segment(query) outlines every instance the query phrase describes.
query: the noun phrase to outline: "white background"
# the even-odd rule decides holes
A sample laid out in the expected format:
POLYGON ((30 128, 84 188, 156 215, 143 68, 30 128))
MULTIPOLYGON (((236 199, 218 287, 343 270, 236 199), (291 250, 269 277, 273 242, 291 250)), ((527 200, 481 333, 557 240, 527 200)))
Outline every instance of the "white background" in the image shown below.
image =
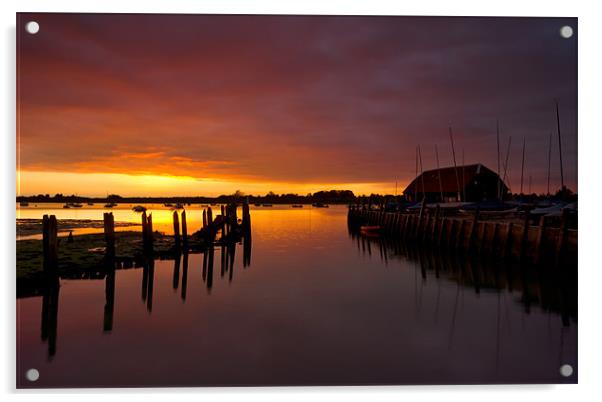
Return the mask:
POLYGON ((369 398, 421 400, 476 401, 543 400, 547 401, 602 400, 602 367, 600 354, 602 309, 602 263, 596 249, 601 247, 597 241, 602 239, 600 216, 602 208, 601 176, 602 140, 602 89, 600 84, 602 43, 602 14, 596 2, 507 0, 494 2, 465 0, 441 1, 353 1, 307 0, 303 1, 233 0, 106 0, 102 1, 40 0, 2 0, 0 4, 2 32, 0 59, 1 79, 0 109, 2 126, 0 164, 2 171, 2 195, 0 254, 2 258, 0 283, 2 307, 0 390, 7 398, 43 398, 48 401, 61 400, 102 400, 125 397, 144 401, 174 398, 190 400, 209 399, 229 400, 243 398, 247 401, 327 399, 364 400, 369 398), (15 192, 16 188, 15 103, 15 13, 19 11, 44 12, 207 13, 270 14, 357 14, 495 16, 553 16, 578 17, 579 59, 579 217, 579 385, 547 386, 515 386, 349 387, 169 389, 15 391, 15 192))

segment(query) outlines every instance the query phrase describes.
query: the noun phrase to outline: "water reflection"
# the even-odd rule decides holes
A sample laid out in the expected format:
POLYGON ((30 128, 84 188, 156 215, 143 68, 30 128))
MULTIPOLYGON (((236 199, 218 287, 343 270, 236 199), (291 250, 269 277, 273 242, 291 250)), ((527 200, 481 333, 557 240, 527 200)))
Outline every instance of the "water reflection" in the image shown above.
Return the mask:
POLYGON ((576 271, 536 269, 500 264, 493 258, 466 259, 460 255, 430 252, 390 239, 362 237, 347 231, 345 209, 332 207, 325 211, 287 211, 263 210, 263 218, 254 219, 252 248, 250 236, 234 247, 219 244, 198 254, 181 254, 179 258, 131 261, 128 271, 124 265, 62 281, 60 314, 58 318, 59 288, 46 285, 36 293, 44 296, 19 299, 18 356, 22 370, 36 366, 44 374, 35 385, 20 378, 19 386, 102 386, 304 385, 436 383, 575 382, 577 377, 563 378, 558 373, 559 364, 577 365, 576 271), (82 369, 73 363, 89 352, 96 362, 82 369), (39 345, 40 308, 42 312, 42 335, 48 344, 39 345), (252 249, 253 268, 248 270, 252 249), (215 348, 220 343, 228 344, 228 348, 215 348))
POLYGON ((56 353, 56 351, 58 319, 59 295, 60 286, 58 277, 55 276, 46 278, 46 285, 43 290, 41 321, 41 340, 48 343, 48 358, 51 360, 56 353))
MULTIPOLYGON (((150 315, 153 310, 153 300, 155 273, 155 259, 144 259, 141 267, 133 267, 126 264, 116 267, 113 259, 105 261, 104 277, 105 285, 105 300, 103 318, 103 333, 110 334, 113 329, 115 306, 116 270, 130 268, 142 268, 141 289, 141 299, 150 315)), ((48 358, 52 359, 56 353, 59 303, 60 280, 58 276, 51 276, 42 284, 41 340, 48 343, 48 358)), ((187 296, 189 252, 175 255, 174 262, 172 286, 175 292, 180 286, 180 296, 183 302, 187 296), (182 265, 181 284, 180 283, 180 265, 182 265)), ((235 253, 237 244, 233 243, 227 246, 220 246, 222 273, 229 272, 228 282, 232 282, 235 265, 235 253)), ((214 248, 209 248, 203 254, 202 279, 206 284, 207 293, 210 294, 213 283, 214 248)), ((250 264, 250 242, 246 242, 244 246, 245 253, 244 264, 250 264)), ((86 279, 99 279, 104 273, 97 273, 86 279)), ((83 278, 78 280, 87 280, 83 278)))
POLYGON ((406 260, 414 263, 421 276, 421 287, 426 286, 431 273, 438 283, 440 279, 457 283, 459 293, 461 288, 471 288, 478 296, 482 291, 495 292, 499 295, 520 292, 518 300, 523 307, 525 314, 530 314, 532 307, 536 305, 547 312, 560 314, 563 326, 568 326, 577 320, 577 272, 575 267, 556 267, 548 266, 536 267, 505 262, 501 261, 494 256, 473 256, 435 250, 407 243, 398 239, 375 236, 369 236, 350 230, 349 235, 360 254, 373 257, 372 249, 377 247, 380 260, 387 266, 390 259, 406 260))

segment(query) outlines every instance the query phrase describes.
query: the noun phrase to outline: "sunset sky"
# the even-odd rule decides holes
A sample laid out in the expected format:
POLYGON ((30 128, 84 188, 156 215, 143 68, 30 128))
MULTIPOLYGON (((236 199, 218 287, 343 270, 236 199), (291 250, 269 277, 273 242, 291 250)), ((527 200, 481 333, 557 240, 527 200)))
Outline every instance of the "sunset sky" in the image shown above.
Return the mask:
POLYGON ((502 151, 512 135, 508 183, 514 192, 519 190, 523 136, 526 140, 525 192, 532 175, 532 191, 545 192, 549 133, 553 131, 552 166, 552 189, 558 189, 560 182, 554 99, 559 100, 565 182, 572 190, 577 190, 577 19, 478 18, 151 15, 69 14, 18 14, 17 96, 18 195, 63 193, 96 196, 115 193, 126 196, 189 195, 219 195, 241 190, 252 194, 291 192, 304 194, 330 188, 351 189, 357 193, 394 193, 397 179, 400 191, 415 175, 415 146, 421 145, 424 170, 436 167, 434 145, 438 145, 441 167, 453 164, 447 126, 453 126, 458 162, 483 163, 496 171, 496 119, 500 120, 502 151), (32 19, 41 25, 36 35, 26 33, 23 26, 32 19), (558 33, 563 25, 572 25, 575 35, 567 40, 558 33))

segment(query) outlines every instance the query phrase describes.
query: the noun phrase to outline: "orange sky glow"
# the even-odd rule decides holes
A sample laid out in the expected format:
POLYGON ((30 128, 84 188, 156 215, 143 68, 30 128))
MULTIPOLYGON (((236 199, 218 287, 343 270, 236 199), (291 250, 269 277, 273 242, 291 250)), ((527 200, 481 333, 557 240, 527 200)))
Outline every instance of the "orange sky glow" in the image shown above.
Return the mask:
POLYGON ((510 135, 512 139, 507 182, 514 191, 519 187, 522 139, 528 144, 524 186, 531 177, 533 191, 545 191, 549 134, 553 133, 551 183, 553 190, 560 185, 554 99, 560 102, 565 182, 577 191, 577 106, 576 39, 568 41, 559 36, 558 28, 569 23, 576 28, 577 20, 550 18, 493 19, 479 18, 243 16, 76 14, 18 14, 17 125, 17 195, 56 194, 146 196, 213 196, 241 191, 247 194, 286 193, 306 194, 328 189, 348 189, 357 194, 386 193, 400 193, 415 175, 415 147, 421 145, 424 170, 436 168, 434 145, 438 146, 440 166, 453 165, 447 126, 454 127, 458 163, 483 163, 495 171, 497 167, 495 124, 499 118, 503 153, 510 135), (23 26, 33 18, 41 24, 37 35, 25 34, 23 26))

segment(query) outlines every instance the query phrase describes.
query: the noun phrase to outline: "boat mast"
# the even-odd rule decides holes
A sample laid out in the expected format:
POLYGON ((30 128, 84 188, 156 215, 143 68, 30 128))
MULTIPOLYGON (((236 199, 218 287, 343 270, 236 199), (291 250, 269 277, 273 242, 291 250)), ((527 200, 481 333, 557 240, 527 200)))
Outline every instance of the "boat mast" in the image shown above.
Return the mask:
POLYGON ((422 199, 424 203, 424 201, 426 197, 424 180, 423 167, 421 153, 421 148, 419 144, 418 149, 419 160, 420 166, 420 170, 422 186, 422 195, 423 195, 422 199))
POLYGON ((435 145, 435 149, 437 166, 439 182, 439 186, 441 199, 441 202, 444 202, 443 191, 441 176, 440 164, 439 162, 438 149, 436 143, 435 145))
POLYGON ((498 176, 497 185, 498 190, 497 191, 498 195, 498 199, 501 199, 501 179, 500 158, 500 152, 499 131, 499 120, 496 120, 496 128, 497 150, 497 172, 498 176))
POLYGON ((505 184, 507 174, 507 170, 508 166, 509 155, 511 143, 511 136, 509 136, 507 149, 504 167, 503 181, 505 184))
POLYGON ((560 166, 561 186, 561 191, 564 190, 564 182, 563 167, 562 154, 561 137, 560 128, 559 111, 559 107, 557 99, 555 102, 556 106, 557 128, 558 135, 559 151, 560 166))
POLYGON ((524 174, 525 154, 525 137, 523 137, 523 142, 522 157, 521 172, 521 176, 520 193, 522 196, 523 192, 523 186, 524 174))
POLYGON ((418 197, 417 198, 418 190, 418 181, 417 183, 418 175, 418 147, 416 147, 415 162, 415 187, 414 185, 415 200, 413 201, 417 201, 418 197))
POLYGON ((462 195, 463 201, 466 201, 466 192, 465 173, 465 164, 464 153, 464 149, 462 149, 462 189, 463 197, 462 195))
POLYGON ((547 195, 549 198, 550 194, 550 181, 551 161, 552 141, 552 130, 550 130, 549 137, 549 141, 548 160, 547 183, 547 195))
POLYGON ((456 161, 454 143, 453 139, 453 135, 451 126, 449 126, 449 133, 451 142, 454 167, 457 185, 458 192, 457 193, 457 197, 461 202, 460 195, 460 185, 459 178, 456 161))

